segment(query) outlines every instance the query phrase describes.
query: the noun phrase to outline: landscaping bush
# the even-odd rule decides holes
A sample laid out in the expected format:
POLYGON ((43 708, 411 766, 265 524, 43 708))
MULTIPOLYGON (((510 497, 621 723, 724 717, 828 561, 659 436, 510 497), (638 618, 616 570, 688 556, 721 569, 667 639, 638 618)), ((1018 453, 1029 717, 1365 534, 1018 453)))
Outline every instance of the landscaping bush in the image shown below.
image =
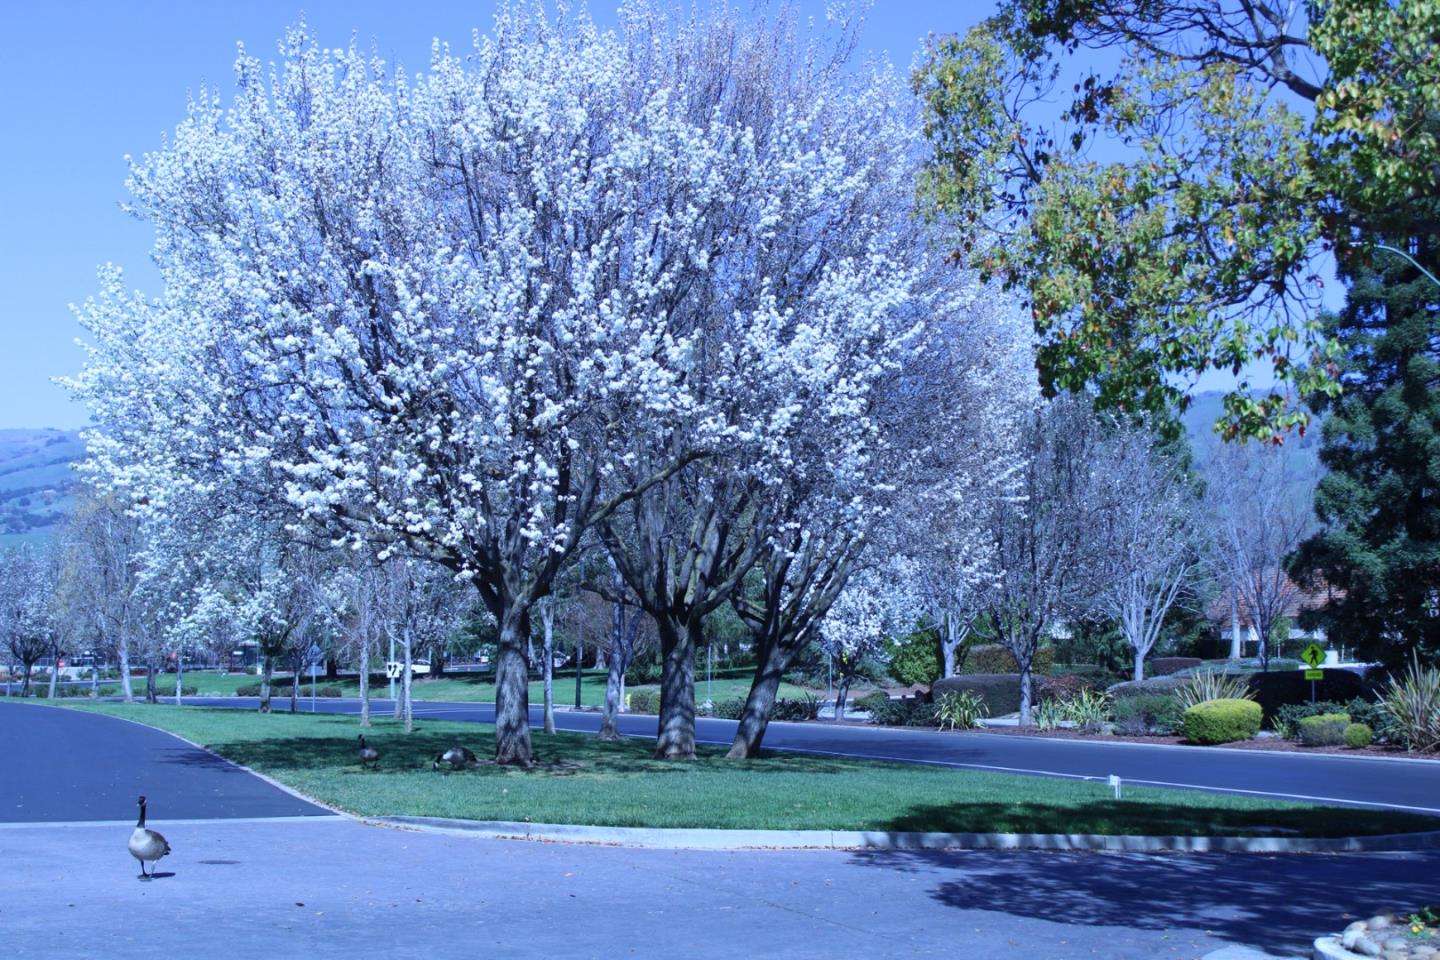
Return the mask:
POLYGON ((1242 675, 1233 675, 1218 671, 1208 670, 1194 673, 1184 678, 1174 692, 1182 712, 1201 703, 1216 700, 1251 699, 1246 678, 1242 675))
POLYGON ((1374 741, 1374 732, 1369 725, 1362 723, 1352 723, 1344 729, 1343 738, 1346 746, 1356 749, 1368 746, 1374 741))
POLYGON ((873 715, 878 710, 883 710, 890 703, 890 697, 882 691, 874 691, 856 700, 853 705, 854 709, 862 710, 873 715))
POLYGON ((1200 658, 1192 657, 1157 657, 1148 661, 1147 671, 1150 676, 1162 676, 1169 675, 1181 670, 1189 669, 1201 666, 1203 662, 1200 658))
POLYGON ((940 677, 944 669, 938 640, 934 634, 929 632, 918 632, 891 641, 886 645, 889 656, 888 673, 898 682, 906 686, 925 685, 940 677))
POLYGON ((931 688, 932 698, 938 698, 949 692, 973 691, 984 700, 992 716, 1000 716, 1018 711, 1020 700, 1020 676, 1014 673, 996 674, 966 674, 935 681, 931 688))
POLYGON ((1052 677, 1076 676, 1081 678, 1094 686, 1106 686, 1118 679, 1108 670, 1102 666, 1094 664, 1079 664, 1053 663, 1047 672, 1052 677))
POLYGON ((639 688, 629 692, 628 696, 629 702, 629 711, 639 713, 658 713, 660 698, 659 690, 655 688, 639 688))
POLYGON ((937 724, 934 705, 916 698, 904 698, 900 699, 889 699, 882 705, 877 702, 871 712, 873 721, 878 724, 890 726, 933 726, 937 724))
POLYGON ((1217 699, 1202 702, 1184 711, 1182 721, 1182 729, 1186 739, 1193 743, 1207 745, 1220 744, 1251 739, 1259 731, 1262 718, 1261 706, 1253 701, 1240 699, 1217 699))
POLYGON ((1071 698, 1083 691, 1092 689, 1095 685, 1087 679, 1076 675, 1064 675, 1060 676, 1038 677, 1033 680, 1036 703, 1048 700, 1062 700, 1071 698))
POLYGON ((625 678, 627 683, 637 686, 655 684, 659 683, 662 677, 662 666, 657 660, 641 660, 630 664, 626 669, 625 678))
MULTIPOLYGON (((985 674, 1009 674, 1018 672, 1018 666, 1014 657, 1002 644, 980 644, 971 647, 959 672, 964 675, 985 674)), ((1054 648, 1042 645, 1036 653, 1032 663, 1032 673, 1036 675, 1049 675, 1054 662, 1054 648)))
MULTIPOLYGON (((732 698, 713 703, 708 715, 720 719, 738 720, 743 713, 745 702, 744 698, 732 698)), ((658 695, 655 706, 658 711, 658 695)), ((632 710, 634 701, 632 697, 632 710)))
POLYGON ((1173 734, 1180 727, 1181 713, 1179 703, 1175 696, 1140 694, 1123 697, 1113 697, 1111 711, 1115 721, 1117 734, 1133 736, 1173 734))
MULTIPOLYGON (((797 699, 778 699, 775 703, 772 710, 771 719, 778 721, 804 721, 813 720, 818 717, 821 702, 813 696, 806 695, 797 699)), ((742 711, 744 701, 740 700, 742 711)))
POLYGON ((1181 676, 1171 675, 1170 676, 1150 678, 1140 681, 1125 681, 1111 685, 1106 689, 1117 702, 1123 698, 1134 697, 1174 696, 1180 685, 1187 680, 1181 676))
POLYGON ((1297 723, 1296 728, 1300 742, 1307 746, 1337 746, 1343 743, 1345 730, 1352 722, 1348 714, 1340 713, 1331 713, 1304 717, 1297 723))

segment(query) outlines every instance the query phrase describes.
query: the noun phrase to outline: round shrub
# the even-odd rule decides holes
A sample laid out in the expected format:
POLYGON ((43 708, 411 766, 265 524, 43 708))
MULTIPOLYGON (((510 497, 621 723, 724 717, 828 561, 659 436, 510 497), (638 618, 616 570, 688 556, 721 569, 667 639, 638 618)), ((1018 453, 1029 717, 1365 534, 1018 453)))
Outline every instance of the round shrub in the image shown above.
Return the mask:
POLYGON ((1250 739, 1259 731, 1263 714, 1259 704, 1249 700, 1231 699, 1220 699, 1203 702, 1186 710, 1182 719, 1182 729, 1186 739, 1193 743, 1208 745, 1220 744, 1250 739))
POLYGON ((239 685, 235 690, 235 696, 240 697, 259 697, 262 687, 258 684, 251 685, 239 685))
POLYGON ((1347 747, 1358 749, 1368 746, 1374 741, 1374 733, 1370 726, 1363 723, 1351 723, 1344 729, 1343 738, 1347 747))
POLYGON ((888 705, 890 698, 885 692, 877 690, 855 700, 853 704, 853 708, 873 714, 878 710, 882 710, 888 705))
POLYGON ((660 698, 659 690, 654 688, 638 688, 628 693, 629 711, 637 713, 658 713, 660 698))
POLYGON ((1337 746, 1344 742, 1344 732, 1351 723, 1350 715, 1343 713, 1330 713, 1305 717, 1299 720, 1296 727, 1300 742, 1307 746, 1337 746))

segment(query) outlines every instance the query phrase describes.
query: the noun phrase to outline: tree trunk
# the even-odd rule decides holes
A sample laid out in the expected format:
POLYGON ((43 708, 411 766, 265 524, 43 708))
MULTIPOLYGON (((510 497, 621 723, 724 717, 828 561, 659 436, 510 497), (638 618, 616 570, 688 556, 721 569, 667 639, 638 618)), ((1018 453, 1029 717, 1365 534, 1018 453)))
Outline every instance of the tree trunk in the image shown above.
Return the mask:
POLYGON ((1027 657, 1026 662, 1019 664, 1020 676, 1020 701, 1019 726, 1030 726, 1032 721, 1032 659, 1027 657))
MULTIPOLYGON (((631 653, 626 644, 625 607, 619 603, 613 603, 612 607, 611 630, 612 630, 608 661, 606 694, 602 722, 599 732, 599 740, 620 740, 616 722, 616 718, 623 700, 623 688, 624 674, 631 653)), ((617 574, 615 578, 618 587, 620 582, 617 574)))
POLYGON ((175 706, 182 706, 184 665, 183 664, 183 651, 177 651, 175 691, 175 706))
POLYGON ((436 644, 432 650, 431 657, 431 663, 429 676, 434 677, 440 677, 444 675, 445 667, 445 650, 443 644, 436 644))
POLYGON ((57 698, 58 681, 60 670, 60 659, 58 650, 52 658, 52 668, 48 685, 47 698, 52 701, 57 698))
POLYGON ((29 691, 31 683, 31 677, 33 666, 31 663, 23 663, 24 671, 21 695, 22 698, 28 698, 29 691))
POLYGON ((695 624, 678 623, 662 616, 658 621, 662 658, 661 699, 655 757, 669 759, 693 759, 695 755, 695 719, 694 678, 695 624))
POLYGON ((96 665, 92 667, 92 683, 90 697, 93 700, 98 698, 99 667, 96 665))
POLYGON ((528 663, 525 653, 530 644, 528 612, 504 611, 501 617, 495 660, 496 715, 496 763, 528 766, 532 763, 533 750, 528 719, 528 663))
POLYGON ((779 643, 774 643, 759 656, 754 677, 731 747, 726 758, 736 759, 752 758, 758 755, 777 696, 784 670, 790 658, 779 643))
POLYGON ((148 704, 156 704, 158 700, 156 682, 156 676, 157 668, 153 657, 147 658, 146 667, 146 685, 145 702, 148 704))
POLYGON ((130 673, 130 662, 127 636, 122 632, 119 637, 118 644, 118 654, 121 679, 121 685, 122 697, 125 703, 134 703, 134 696, 130 673))
POLYGON ((368 635, 362 634, 360 646, 359 678, 360 716, 360 726, 365 727, 371 727, 370 714, 369 689, 370 652, 368 635))
POLYGON ((554 669, 553 630, 553 609, 551 601, 547 599, 542 605, 541 612, 543 635, 543 663, 542 667, 543 685, 543 729, 546 734, 555 735, 553 675, 554 669))
POLYGON ((289 712, 293 714, 298 712, 299 685, 303 671, 303 655, 298 649, 293 653, 291 662, 292 672, 289 712))
POLYGON ((1136 650, 1134 659, 1133 676, 1134 681, 1142 681, 1145 679, 1144 674, 1144 655, 1136 650))
POLYGON ((259 713, 267 714, 271 712, 271 687, 273 675, 273 658, 267 653, 261 652, 262 668, 259 713))
POLYGON ((1238 609, 1238 600, 1232 588, 1230 601, 1232 618, 1231 631, 1231 642, 1229 659, 1238 661, 1242 656, 1242 639, 1238 609))
POLYGON ((334 656, 328 656, 325 660, 325 677, 328 682, 333 682, 339 680, 338 671, 338 659, 334 656))
POLYGON ((955 655, 955 647, 950 643, 943 640, 941 644, 943 665, 943 676, 946 678, 954 677, 956 668, 955 655))
POLYGON ((838 721, 844 719, 844 713, 848 697, 848 691, 850 683, 850 678, 848 672, 842 672, 837 685, 837 695, 835 700, 834 715, 834 719, 838 721))
POLYGON ((408 734, 413 731, 412 677, 413 651, 413 641, 407 624, 403 642, 403 661, 401 685, 401 693, 403 728, 404 732, 408 734))

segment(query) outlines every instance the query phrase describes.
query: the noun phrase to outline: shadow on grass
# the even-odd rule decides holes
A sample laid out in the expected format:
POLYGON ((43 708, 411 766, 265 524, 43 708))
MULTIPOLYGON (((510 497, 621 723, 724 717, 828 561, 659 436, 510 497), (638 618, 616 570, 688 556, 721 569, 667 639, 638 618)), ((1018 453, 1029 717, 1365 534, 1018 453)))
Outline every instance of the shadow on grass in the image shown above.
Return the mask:
MULTIPOLYGON (((701 747, 695 761, 657 759, 653 755, 653 740, 604 741, 572 733, 552 737, 537 733, 533 736, 535 765, 529 769, 487 763, 495 750, 493 729, 476 725, 473 732, 433 731, 418 725, 414 733, 406 734, 375 727, 365 731, 368 745, 380 751, 379 770, 388 772, 423 770, 429 773, 435 756, 458 744, 470 748, 482 761, 477 768, 452 772, 458 775, 569 774, 588 769, 610 775, 683 775, 698 771, 728 771, 754 773, 854 774, 857 763, 833 758, 778 754, 745 761, 726 760, 723 747, 701 747)), ((314 721, 334 728, 332 736, 275 736, 262 739, 224 740, 209 745, 212 750, 240 764, 261 770, 284 771, 360 770, 356 735, 360 732, 352 717, 332 716, 314 721)), ((172 762, 223 765, 222 761, 201 751, 176 750, 172 762)))
POLYGON ((1276 809, 1246 809, 1239 800, 1234 805, 1202 797, 1179 806, 1135 800, 1100 799, 1056 805, 1026 802, 1000 803, 916 804, 889 822, 886 829, 899 831, 1101 834, 1131 834, 1165 836, 1248 836, 1267 835, 1329 837, 1440 830, 1440 819, 1397 812, 1319 806, 1276 809))
POLYGON ((910 851, 859 853, 852 862, 881 869, 903 871, 932 880, 930 896, 946 906, 987 915, 988 923, 999 915, 1077 925, 1166 931, 1190 929, 1285 956, 1309 955, 1312 939, 1382 910, 1407 911, 1440 898, 1440 854, 1301 855, 1207 854, 1173 855, 1125 854, 910 851))

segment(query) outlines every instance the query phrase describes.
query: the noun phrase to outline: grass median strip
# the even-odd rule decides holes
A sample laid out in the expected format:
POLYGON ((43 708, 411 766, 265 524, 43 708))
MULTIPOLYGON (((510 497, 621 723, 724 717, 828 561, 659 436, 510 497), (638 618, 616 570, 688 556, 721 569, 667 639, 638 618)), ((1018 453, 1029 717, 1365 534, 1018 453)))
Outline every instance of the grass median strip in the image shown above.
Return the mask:
POLYGON ((365 734, 382 755, 378 770, 362 770, 356 756, 356 716, 252 713, 247 711, 116 704, 77 704, 74 708, 139 721, 183 736, 333 806, 362 815, 398 815, 614 826, 1168 835, 1325 836, 1366 835, 1440 829, 1440 820, 1411 814, 1281 802, 1189 791, 1129 787, 1118 801, 1105 783, 1056 779, 778 753, 747 761, 726 760, 721 749, 703 749, 696 762, 655 761, 645 740, 605 743, 583 734, 535 735, 537 765, 530 771, 491 765, 452 773, 431 771, 431 759, 460 742, 484 758, 494 750, 492 726, 425 720, 408 736, 389 720, 377 721, 365 734))

